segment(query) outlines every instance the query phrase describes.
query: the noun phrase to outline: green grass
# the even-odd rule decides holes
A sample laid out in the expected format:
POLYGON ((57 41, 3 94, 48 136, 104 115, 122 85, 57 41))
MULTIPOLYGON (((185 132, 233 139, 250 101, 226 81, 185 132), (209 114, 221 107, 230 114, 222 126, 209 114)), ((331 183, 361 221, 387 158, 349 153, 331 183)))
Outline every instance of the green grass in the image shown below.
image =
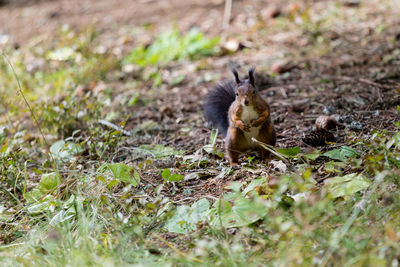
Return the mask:
POLYGON ((150 65, 155 65, 162 66, 172 61, 188 59, 192 60, 214 55, 218 52, 218 48, 216 45, 220 42, 218 37, 210 39, 206 38, 198 29, 194 28, 185 35, 182 35, 177 29, 163 33, 148 47, 140 46, 136 47, 131 53, 124 58, 123 63, 124 64, 134 63, 142 67, 150 65))
MULTIPOLYGON (((388 133, 383 130, 374 132, 369 139, 360 140, 353 136, 347 136, 348 146, 325 153, 317 150, 311 153, 304 153, 298 148, 280 149, 275 152, 290 165, 290 171, 276 177, 260 177, 249 183, 235 181, 218 200, 205 197, 186 205, 175 202, 163 193, 163 188, 175 189, 180 186, 184 171, 197 163, 181 158, 187 152, 160 145, 135 147, 135 152, 144 154, 149 159, 137 164, 113 163, 113 156, 126 139, 120 131, 102 129, 96 121, 113 111, 109 104, 113 96, 110 88, 97 93, 89 89, 81 96, 77 92, 78 85, 89 86, 92 81, 110 81, 109 73, 120 71, 121 65, 135 63, 145 68, 154 63, 159 67, 169 62, 184 59, 194 60, 215 54, 217 39, 208 39, 198 32, 182 35, 175 31, 161 36, 148 48, 138 47, 121 62, 110 54, 98 54, 94 51, 98 41, 93 29, 77 34, 66 29, 53 42, 41 44, 44 52, 35 55, 33 48, 20 52, 9 49, 5 51, 14 65, 25 93, 47 136, 50 154, 42 143, 37 127, 28 117, 29 111, 22 102, 14 100, 17 84, 9 65, 2 60, 0 66, 1 109, 5 111, 0 117, 0 239, 0 265, 5 266, 126 266, 130 265, 191 266, 326 266, 397 266, 400 256, 400 131, 388 133), (165 159, 180 163, 181 168, 159 168, 160 185, 146 184, 146 166, 165 159), (47 63, 38 72, 26 72, 25 56, 30 53, 47 63), (318 171, 335 174, 331 185, 318 185, 312 177, 318 171), (166 53, 172 44, 163 44, 168 38, 180 40, 179 50, 171 54, 166 53)), ((203 156, 199 161, 207 165, 208 160, 221 154, 215 150, 215 133, 210 144, 199 149, 203 156)), ((227 168, 220 170, 221 176, 230 175, 235 172, 227 168)), ((250 158, 247 167, 258 167, 250 158)), ((143 80, 138 80, 138 88, 147 83, 143 80)), ((131 95, 137 97, 137 87, 131 95)))
POLYGON ((172 61, 193 60, 217 54, 219 50, 217 45, 219 42, 220 38, 216 37, 211 39, 207 38, 197 29, 193 28, 185 35, 182 34, 176 29, 162 33, 149 47, 139 46, 134 48, 132 52, 125 57, 122 62, 123 65, 130 64, 134 64, 140 67, 150 66, 154 66, 157 68, 144 76, 146 80, 149 79, 153 80, 154 86, 158 86, 163 82, 160 74, 159 69, 165 66, 172 61))

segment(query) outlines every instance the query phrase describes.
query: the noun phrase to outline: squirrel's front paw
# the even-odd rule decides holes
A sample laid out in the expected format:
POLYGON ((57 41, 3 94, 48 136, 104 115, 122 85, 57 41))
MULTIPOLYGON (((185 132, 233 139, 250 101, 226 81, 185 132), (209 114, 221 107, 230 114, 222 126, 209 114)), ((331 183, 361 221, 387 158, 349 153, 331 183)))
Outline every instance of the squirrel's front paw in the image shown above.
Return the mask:
POLYGON ((242 121, 240 121, 236 123, 236 126, 243 131, 249 131, 250 127, 249 125, 244 124, 244 122, 242 121))
POLYGON ((250 131, 250 127, 251 128, 249 125, 243 124, 243 127, 239 128, 243 131, 247 131, 246 132, 250 131))
POLYGON ((257 119, 253 120, 252 120, 250 124, 251 124, 251 127, 256 127, 260 126, 263 122, 261 122, 257 119))

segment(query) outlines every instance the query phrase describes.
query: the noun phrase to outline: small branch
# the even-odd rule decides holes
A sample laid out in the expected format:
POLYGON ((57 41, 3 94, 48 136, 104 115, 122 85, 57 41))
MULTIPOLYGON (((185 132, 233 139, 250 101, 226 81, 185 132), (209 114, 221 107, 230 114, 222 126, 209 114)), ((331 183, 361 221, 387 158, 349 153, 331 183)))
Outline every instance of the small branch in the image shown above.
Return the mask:
POLYGON ((11 247, 21 246, 26 244, 26 242, 21 242, 23 243, 14 243, 6 245, 0 247, 0 250, 5 249, 7 249, 11 247))
POLYGON ((282 155, 275 151, 273 146, 271 146, 260 141, 259 141, 253 137, 252 140, 254 142, 255 142, 261 146, 265 149, 279 158, 283 161, 288 164, 290 164, 282 155))
POLYGON ((48 152, 46 153, 50 158, 53 163, 53 168, 56 173, 57 171, 57 167, 56 162, 53 157, 51 153, 49 153, 50 149, 50 147, 45 137, 41 127, 31 106, 30 105, 23 92, 22 87, 20 83, 19 78, 11 62, 5 53, 1 49, 1 53, 3 57, 6 61, 7 63, 10 67, 17 82, 18 88, 18 95, 21 95, 24 101, 30 112, 31 116, 39 130, 40 134, 42 137, 48 152))
POLYGON ((121 132, 125 135, 129 136, 133 136, 132 135, 131 131, 124 130, 123 128, 117 125, 107 121, 103 120, 98 120, 98 124, 99 122, 100 124, 113 129, 121 132))
POLYGON ((223 23, 222 28, 225 30, 229 28, 229 24, 231 15, 232 5, 232 0, 225 0, 225 6, 224 10, 223 23))
POLYGON ((363 78, 359 78, 358 80, 359 82, 374 86, 378 87, 379 88, 389 89, 393 89, 393 86, 380 84, 372 81, 368 79, 363 78))

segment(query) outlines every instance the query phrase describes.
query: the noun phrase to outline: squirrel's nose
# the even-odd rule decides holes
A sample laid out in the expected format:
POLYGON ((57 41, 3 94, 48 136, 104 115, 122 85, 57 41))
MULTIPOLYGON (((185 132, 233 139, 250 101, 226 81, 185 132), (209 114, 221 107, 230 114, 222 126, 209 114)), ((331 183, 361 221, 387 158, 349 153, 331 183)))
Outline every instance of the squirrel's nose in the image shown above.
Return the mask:
POLYGON ((244 102, 245 105, 248 105, 249 103, 248 99, 247 101, 246 99, 244 102))

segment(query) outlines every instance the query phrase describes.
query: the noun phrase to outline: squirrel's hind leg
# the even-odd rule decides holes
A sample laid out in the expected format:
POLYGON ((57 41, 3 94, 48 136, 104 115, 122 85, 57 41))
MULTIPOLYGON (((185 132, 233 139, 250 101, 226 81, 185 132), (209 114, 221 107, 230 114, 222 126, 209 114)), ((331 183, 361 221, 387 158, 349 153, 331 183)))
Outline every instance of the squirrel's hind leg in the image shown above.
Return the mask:
POLYGON ((226 152, 226 157, 229 162, 230 165, 233 166, 237 166, 238 164, 239 153, 234 151, 228 150, 226 152))
POLYGON ((260 148, 260 153, 262 161, 263 160, 269 160, 271 159, 271 155, 270 152, 263 148, 260 148))
POLYGON ((238 165, 239 154, 243 151, 243 146, 245 142, 244 137, 240 130, 236 127, 230 126, 228 129, 226 138, 225 139, 225 145, 226 157, 229 162, 230 166, 238 165))

